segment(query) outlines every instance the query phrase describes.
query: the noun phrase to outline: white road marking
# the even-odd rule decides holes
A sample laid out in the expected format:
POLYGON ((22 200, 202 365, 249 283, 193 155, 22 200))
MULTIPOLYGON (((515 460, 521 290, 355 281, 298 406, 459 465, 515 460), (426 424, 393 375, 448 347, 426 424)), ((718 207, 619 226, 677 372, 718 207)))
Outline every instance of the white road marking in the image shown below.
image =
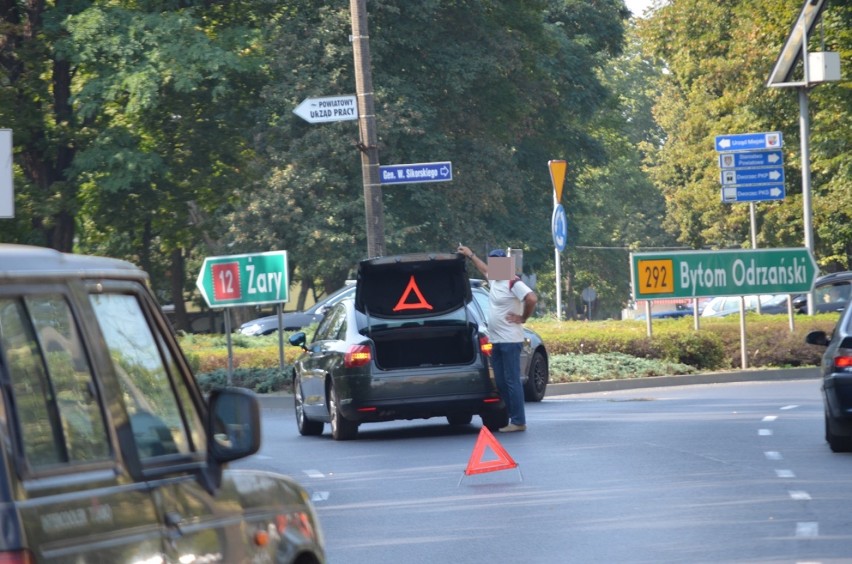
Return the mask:
POLYGON ((773 435, 773 431, 770 429, 759 429, 758 434, 761 436, 769 436, 773 435))
POLYGON ((303 472, 308 476, 312 478, 323 478, 326 476, 321 472, 317 470, 311 469, 309 470, 304 470, 303 472))
POLYGON ((778 478, 795 478, 795 474, 792 470, 784 469, 776 469, 775 472, 778 478))
POLYGON ((329 497, 329 491, 317 491, 312 493, 311 502, 327 501, 329 497))
POLYGON ((773 415, 769 415, 771 416, 766 416, 761 420, 764 422, 772 422, 776 420, 777 420, 777 416, 773 415))
POLYGON ((793 500, 799 500, 806 501, 812 499, 810 495, 805 491, 792 490, 788 492, 790 496, 793 500))
POLYGON ((797 405, 788 405, 783 407, 779 408, 782 410, 789 410, 794 409, 800 407, 797 405))
POLYGON ((796 530, 795 535, 798 537, 818 537, 818 522, 798 522, 796 525, 796 530))
POLYGON ((765 457, 769 460, 781 460, 784 458, 783 457, 780 452, 776 451, 767 451, 763 453, 765 454, 765 457))

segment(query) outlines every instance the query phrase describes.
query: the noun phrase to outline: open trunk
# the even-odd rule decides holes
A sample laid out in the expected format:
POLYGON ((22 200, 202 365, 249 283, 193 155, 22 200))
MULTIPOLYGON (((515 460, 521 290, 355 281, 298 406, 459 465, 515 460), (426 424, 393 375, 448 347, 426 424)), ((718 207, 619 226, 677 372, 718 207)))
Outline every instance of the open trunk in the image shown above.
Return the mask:
POLYGON ((465 365, 474 362, 478 349, 478 334, 476 325, 471 323, 452 325, 431 325, 427 323, 409 327, 403 326, 384 331, 380 330, 372 331, 370 336, 375 346, 376 363, 379 368, 385 370, 431 366, 465 365))

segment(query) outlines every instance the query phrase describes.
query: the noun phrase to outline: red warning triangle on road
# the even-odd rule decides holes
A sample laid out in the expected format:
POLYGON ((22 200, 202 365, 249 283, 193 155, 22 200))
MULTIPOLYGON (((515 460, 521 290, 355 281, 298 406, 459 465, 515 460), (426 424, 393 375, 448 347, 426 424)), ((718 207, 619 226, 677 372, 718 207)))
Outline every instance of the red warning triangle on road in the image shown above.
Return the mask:
POLYGON ((426 301, 417 284, 413 275, 411 275, 410 280, 407 286, 395 307, 394 306, 393 311, 397 311, 413 309, 423 309, 432 310, 433 306, 426 301), (417 302, 408 303, 409 298, 413 292, 418 300, 417 302))
POLYGON ((491 432, 487 428, 483 426, 481 430, 464 474, 468 475, 489 472, 516 468, 518 465, 507 452, 499 443, 491 432), (497 456, 497 460, 483 460, 486 447, 490 447, 493 452, 497 456))

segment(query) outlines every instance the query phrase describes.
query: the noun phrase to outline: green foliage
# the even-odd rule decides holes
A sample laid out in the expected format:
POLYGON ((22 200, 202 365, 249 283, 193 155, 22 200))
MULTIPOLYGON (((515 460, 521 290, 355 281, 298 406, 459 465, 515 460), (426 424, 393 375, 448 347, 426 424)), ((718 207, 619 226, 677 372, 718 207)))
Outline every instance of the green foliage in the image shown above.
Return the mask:
POLYGON ((611 353, 569 354, 552 356, 549 363, 551 383, 580 382, 620 379, 627 379, 671 375, 690 374, 698 372, 697 368, 685 364, 637 357, 622 353, 612 352, 611 353))
MULTIPOLYGON (((538 319, 530 325, 542 338, 548 351, 552 383, 684 374, 736 369, 742 367, 739 316, 730 317, 701 319, 700 330, 694 331, 692 318, 658 320, 653 323, 652 337, 647 337, 645 322, 634 321, 564 322, 538 319)), ((824 349, 805 344, 805 335, 812 330, 832 331, 837 319, 836 314, 822 314, 811 317, 798 316, 792 332, 786 315, 747 315, 747 368, 818 366, 824 349)), ((286 347, 284 371, 278 367, 277 336, 247 338, 245 346, 235 350, 234 383, 262 392, 289 390, 293 363, 301 351, 296 347, 286 347)), ((227 353, 223 336, 183 335, 180 344, 191 361, 200 383, 207 391, 212 386, 223 385, 227 378, 227 353)))
MULTIPOLYGON (((653 112, 666 140, 649 154, 647 171, 666 199, 666 229, 691 248, 717 248, 749 246, 749 206, 720 203, 719 166, 713 144, 716 135, 757 131, 780 131, 784 134, 786 185, 786 200, 760 205, 757 226, 758 247, 801 246, 803 228, 799 115, 798 99, 794 89, 766 88, 765 83, 785 40, 802 8, 801 0, 768 0, 724 2, 713 0, 671 0, 638 25, 644 49, 668 71, 659 76, 659 96, 653 112)), ((847 83, 822 84, 810 90, 812 188, 817 262, 828 271, 850 268, 850 186, 852 182, 852 157, 847 149, 851 132, 838 124, 849 121, 852 95, 847 83)), ((821 33, 813 34, 809 51, 826 50, 848 53, 852 45, 852 35, 848 32, 852 9, 848 3, 830 3, 826 9, 821 33)), ((801 62, 793 80, 803 80, 801 62)))
MULTIPOLYGON (((279 391, 292 391, 292 377, 290 367, 284 370, 265 368, 238 368, 233 371, 231 385, 250 389, 258 393, 269 393, 279 391)), ((226 387, 228 383, 228 371, 224 369, 217 369, 210 372, 198 374, 197 379, 199 386, 204 393, 208 393, 213 389, 226 387)))
MULTIPOLYGON (((525 248, 528 270, 544 271, 552 253, 549 228, 552 200, 546 161, 556 157, 567 158, 576 166, 604 160, 598 133, 590 124, 609 96, 596 71, 621 49, 625 13, 622 2, 543 1, 455 2, 440 0, 412 3, 387 0, 369 4, 370 49, 381 162, 394 163, 452 160, 455 175, 451 185, 399 186, 382 191, 387 253, 429 250, 454 250, 460 240, 479 251, 499 244, 525 248)), ((296 279, 339 286, 365 250, 363 187, 356 133, 351 122, 310 126, 279 108, 296 106, 303 98, 353 90, 354 76, 349 66, 348 7, 341 5, 315 9, 313 3, 295 2, 292 11, 277 23, 281 30, 269 48, 277 52, 257 134, 265 149, 258 167, 267 171, 265 183, 239 192, 248 204, 233 211, 228 239, 235 250, 286 248, 293 254, 296 279)))

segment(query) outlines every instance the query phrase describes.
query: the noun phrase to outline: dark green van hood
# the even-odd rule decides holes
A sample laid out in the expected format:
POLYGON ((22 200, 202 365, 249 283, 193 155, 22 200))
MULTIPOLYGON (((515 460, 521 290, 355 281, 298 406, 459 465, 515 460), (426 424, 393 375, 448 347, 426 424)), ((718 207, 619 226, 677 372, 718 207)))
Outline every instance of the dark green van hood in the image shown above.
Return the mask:
POLYGON ((358 311, 375 317, 386 318, 424 317, 442 315, 461 308, 472 300, 464 256, 456 253, 416 253, 369 259, 359 262, 355 299, 355 306, 358 311))

